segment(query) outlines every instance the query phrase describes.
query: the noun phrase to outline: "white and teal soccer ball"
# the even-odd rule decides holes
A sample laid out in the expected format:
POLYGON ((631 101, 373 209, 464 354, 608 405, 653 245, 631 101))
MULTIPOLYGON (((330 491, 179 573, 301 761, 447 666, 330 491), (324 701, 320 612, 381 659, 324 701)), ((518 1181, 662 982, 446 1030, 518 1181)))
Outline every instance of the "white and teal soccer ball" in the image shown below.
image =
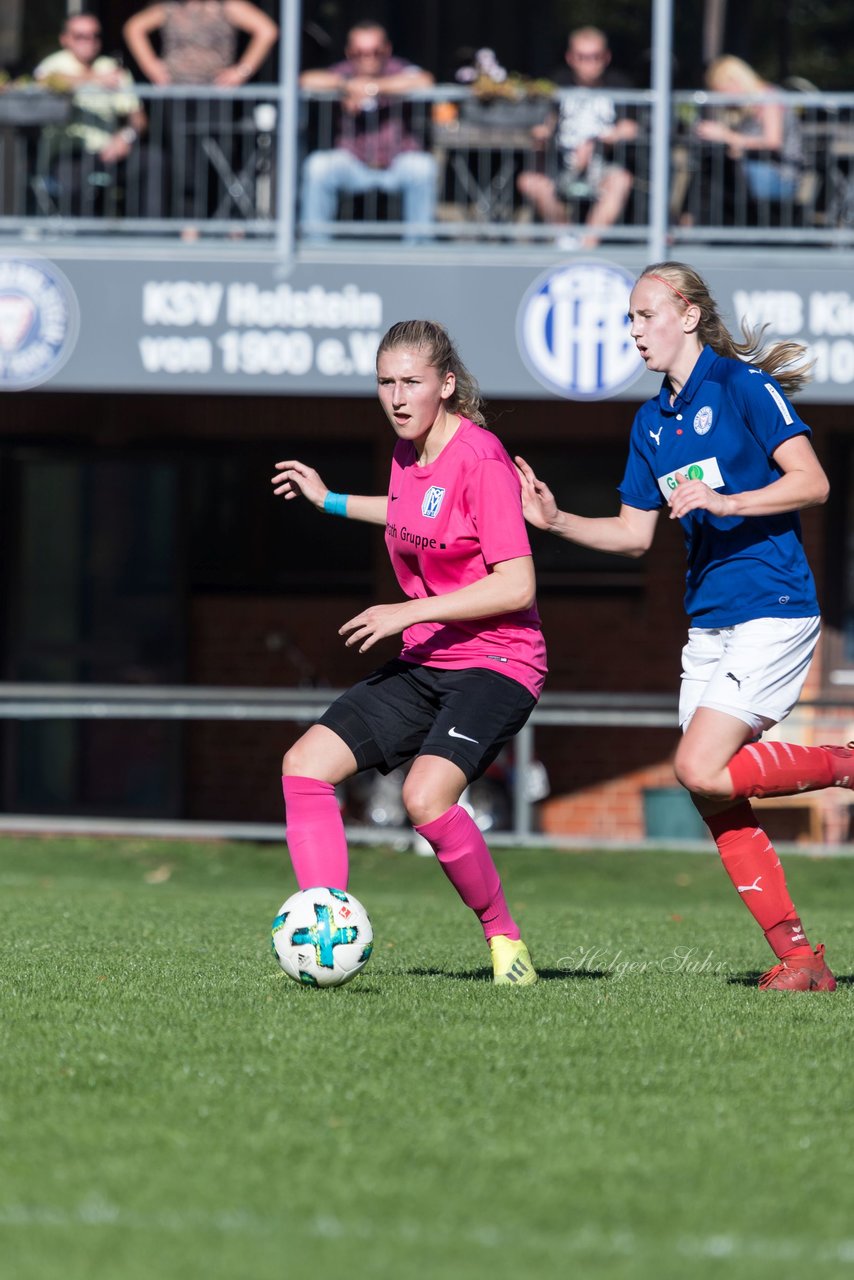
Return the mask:
POLYGON ((355 977, 367 964, 373 948, 373 931, 367 911, 355 897, 341 890, 319 887, 297 892, 284 902, 272 923, 272 949, 283 971, 298 983, 313 987, 340 986, 355 977))

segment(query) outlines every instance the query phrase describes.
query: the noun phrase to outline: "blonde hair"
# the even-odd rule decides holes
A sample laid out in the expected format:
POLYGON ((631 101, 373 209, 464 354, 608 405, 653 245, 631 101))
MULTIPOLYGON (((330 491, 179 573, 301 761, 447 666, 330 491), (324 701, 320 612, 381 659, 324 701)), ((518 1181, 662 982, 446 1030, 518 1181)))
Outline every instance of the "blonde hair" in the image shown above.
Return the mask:
POLYGON ((767 324, 755 330, 742 321, 741 326, 743 342, 736 342, 723 322, 707 284, 699 274, 686 264, 672 260, 646 266, 639 278, 650 277, 662 280, 669 288, 673 304, 682 312, 690 305, 698 306, 701 314, 696 333, 702 344, 710 347, 719 355, 757 365, 776 379, 787 394, 795 393, 808 383, 811 377, 813 361, 805 359, 807 348, 802 344, 784 341, 763 345, 763 337, 767 324))
POLYGON ((396 323, 390 328, 381 340, 377 353, 377 360, 384 351, 397 350, 404 348, 416 350, 424 354, 430 366, 436 368, 443 379, 449 372, 455 375, 455 388, 446 405, 450 412, 459 414, 481 426, 486 426, 485 418, 482 410, 483 402, 477 381, 463 363, 447 330, 437 322, 426 320, 409 320, 396 323))
POLYGON ((714 91, 724 78, 737 85, 739 90, 746 93, 758 93, 768 88, 767 84, 749 64, 737 56, 726 54, 714 59, 705 70, 705 81, 708 88, 714 91))

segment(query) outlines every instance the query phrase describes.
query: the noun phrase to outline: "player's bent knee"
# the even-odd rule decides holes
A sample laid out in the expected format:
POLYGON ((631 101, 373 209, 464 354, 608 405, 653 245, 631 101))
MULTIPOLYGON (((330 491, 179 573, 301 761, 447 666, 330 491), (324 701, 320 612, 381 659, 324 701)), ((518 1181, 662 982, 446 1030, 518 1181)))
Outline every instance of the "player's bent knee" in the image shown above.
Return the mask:
POLYGON ((404 787, 402 797, 408 818, 412 825, 416 827, 432 821, 435 817, 440 816, 435 810, 435 805, 431 805, 429 796, 423 793, 413 794, 404 787))
POLYGON ((285 754, 282 761, 282 776, 303 777, 313 777, 314 773, 311 755, 304 747, 302 739, 299 739, 285 754))
POLYGON ((677 781, 688 791, 694 793, 702 793, 703 789, 702 784, 702 771, 694 766, 693 762, 686 760, 681 760, 677 754, 674 764, 674 771, 677 781))
POLYGON ((438 794, 435 788, 418 780, 407 778, 402 791, 402 799, 409 819, 413 826, 420 826, 430 822, 441 816, 449 807, 446 799, 438 794))
POLYGON ((731 795, 731 788, 727 771, 713 772, 703 766, 701 762, 689 759, 681 760, 678 755, 674 764, 674 771, 678 782, 691 793, 711 800, 729 799, 731 795))

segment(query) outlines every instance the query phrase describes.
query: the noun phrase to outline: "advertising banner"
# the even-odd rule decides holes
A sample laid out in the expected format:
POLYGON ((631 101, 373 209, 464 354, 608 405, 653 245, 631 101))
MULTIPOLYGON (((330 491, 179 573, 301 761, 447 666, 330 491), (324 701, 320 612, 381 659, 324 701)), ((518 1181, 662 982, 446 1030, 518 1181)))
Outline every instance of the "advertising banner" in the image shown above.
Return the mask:
MULTIPOLYGON (((645 399, 656 391, 659 378, 645 371, 635 349, 626 312, 637 269, 601 256, 529 263, 508 252, 475 262, 447 255, 395 261, 392 253, 373 262, 297 263, 288 271, 272 256, 125 255, 0 252, 0 390, 82 390, 297 395, 374 395, 374 351, 387 326, 404 318, 433 318, 447 325, 488 398, 645 399)), ((854 373, 854 295, 843 286, 848 278, 823 252, 820 266, 795 268, 732 265, 730 256, 702 270, 730 327, 737 336, 741 321, 768 326, 766 336, 807 343, 815 359, 814 380, 801 399, 812 402, 849 401, 854 373)))

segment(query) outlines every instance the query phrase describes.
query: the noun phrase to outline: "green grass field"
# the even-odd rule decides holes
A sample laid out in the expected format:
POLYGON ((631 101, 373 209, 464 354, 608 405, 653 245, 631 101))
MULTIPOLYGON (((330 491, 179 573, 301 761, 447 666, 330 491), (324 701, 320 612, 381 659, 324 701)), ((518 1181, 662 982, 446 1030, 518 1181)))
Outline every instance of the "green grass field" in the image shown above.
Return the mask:
POLYGON ((65 839, 2 842, 2 1039, 0 1043, 0 1274, 4 1280, 229 1280, 336 1276, 384 1278, 637 1277, 837 1277, 854 1271, 850 1178, 852 1122, 851 1035, 854 1024, 854 862, 788 857, 788 879, 813 940, 824 940, 841 984, 836 995, 759 995, 753 983, 771 956, 712 854, 507 852, 496 858, 543 980, 532 990, 494 989, 480 932, 432 860, 375 849, 354 851, 351 888, 371 910, 377 944, 369 967, 352 985, 328 992, 300 988, 282 975, 269 952, 269 922, 294 885, 282 851, 271 846, 65 839))

